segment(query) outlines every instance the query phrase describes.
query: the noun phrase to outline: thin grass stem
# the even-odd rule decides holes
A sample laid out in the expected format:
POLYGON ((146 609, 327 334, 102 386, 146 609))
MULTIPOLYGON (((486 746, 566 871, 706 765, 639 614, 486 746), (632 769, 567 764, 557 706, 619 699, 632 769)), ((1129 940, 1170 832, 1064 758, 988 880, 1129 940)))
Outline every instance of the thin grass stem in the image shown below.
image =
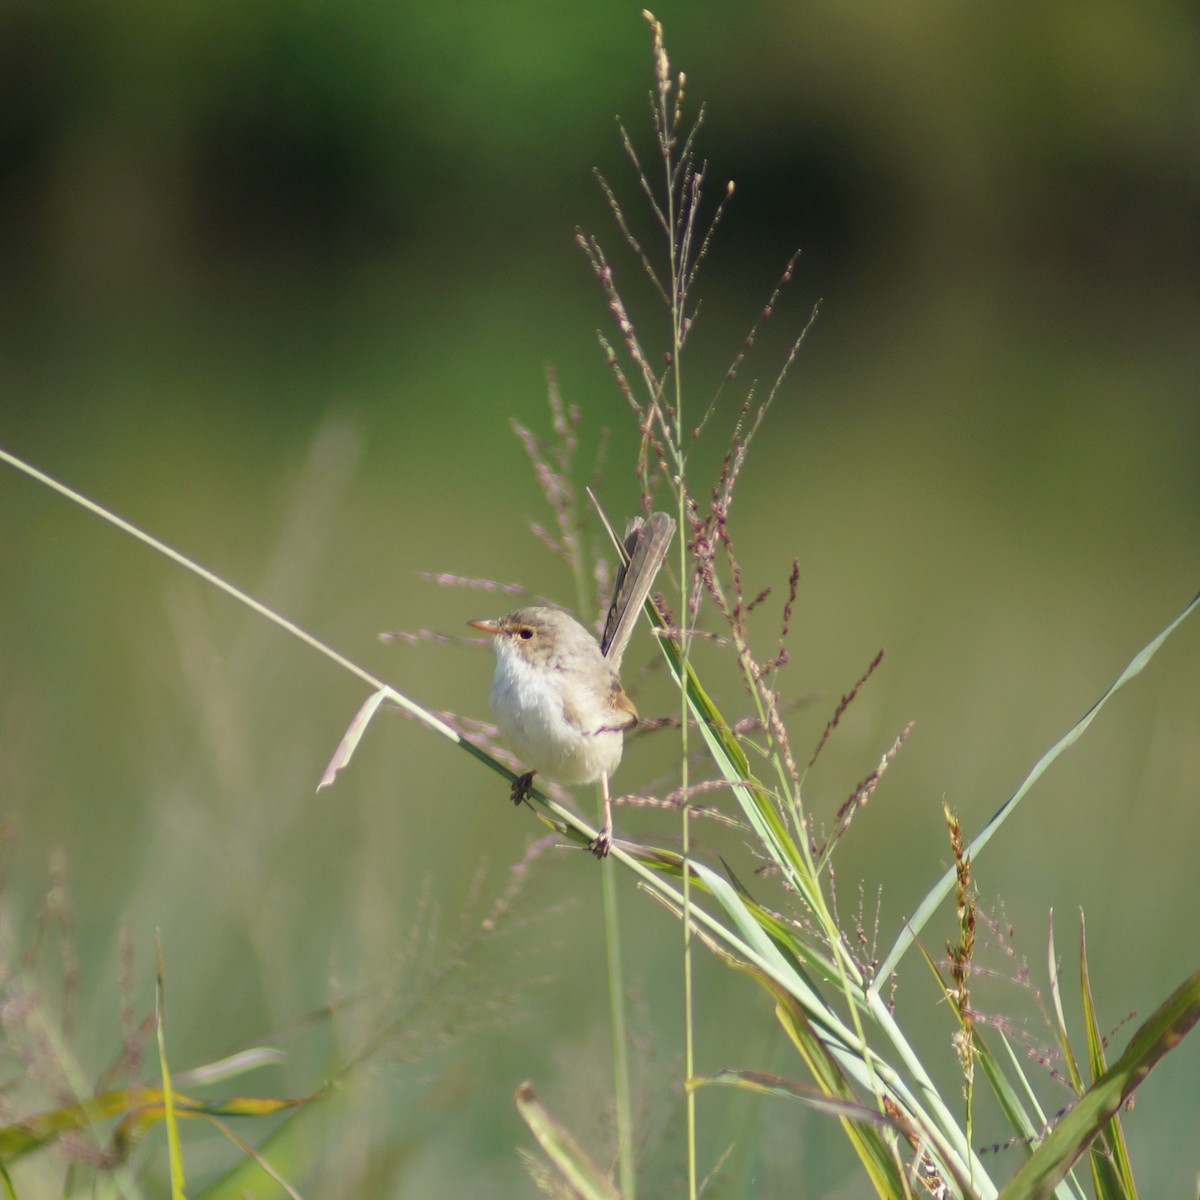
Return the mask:
MULTIPOLYGON (((673 161, 674 127, 679 119, 681 96, 677 95, 674 117, 668 117, 668 98, 671 88, 670 70, 663 42, 663 27, 648 11, 645 15, 653 30, 658 102, 654 108, 665 179, 664 212, 669 261, 671 336, 672 340, 671 373, 673 388, 673 413, 666 431, 678 474, 675 481, 679 538, 680 623, 679 644, 683 669, 679 671, 681 787, 686 797, 689 786, 689 708, 687 692, 687 666, 690 649, 687 585, 689 575, 687 527, 688 505, 683 438, 684 399, 682 373, 685 289, 688 275, 686 257, 695 211, 694 205, 689 211, 685 231, 678 228, 677 194, 678 172, 687 180, 689 156, 685 153, 673 161)), ((688 1200, 695 1200, 699 1193, 697 1154, 696 1095, 690 1082, 695 1076, 695 1008, 692 935, 691 820, 686 802, 680 815, 683 859, 682 926, 685 1110, 688 1200)))

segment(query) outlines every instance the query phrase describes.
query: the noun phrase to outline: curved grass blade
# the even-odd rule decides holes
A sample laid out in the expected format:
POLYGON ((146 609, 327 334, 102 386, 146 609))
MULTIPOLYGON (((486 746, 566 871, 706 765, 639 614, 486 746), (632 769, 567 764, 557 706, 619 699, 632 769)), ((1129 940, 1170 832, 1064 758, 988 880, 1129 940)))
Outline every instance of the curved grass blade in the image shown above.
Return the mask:
POLYGON ((285 1052, 274 1048, 261 1046, 240 1051, 225 1058, 175 1073, 174 1081, 177 1086, 189 1087, 208 1085, 226 1080, 264 1066, 281 1064, 286 1058, 285 1052))
POLYGON ((360 708, 348 727, 326 768, 317 786, 319 792, 333 785, 339 772, 347 766, 376 711, 387 698, 389 689, 381 688, 372 693, 360 708))
POLYGON ((319 786, 328 786, 336 772, 347 763, 367 723, 382 699, 386 698, 431 730, 462 748, 512 781, 513 773, 431 713, 277 612, 156 537, 0 447, 0 460, 108 523, 199 578, 278 627, 372 687, 374 691, 354 719, 319 786))
POLYGON ((127 1112, 133 1108, 146 1103, 162 1102, 162 1092, 158 1087, 114 1090, 60 1108, 26 1117, 0 1128, 0 1162, 11 1162, 22 1156, 50 1145, 63 1135, 127 1112))
MULTIPOLYGON (((1135 655, 1119 676, 1076 724, 1041 757, 1018 788, 993 816, 966 849, 965 854, 973 860, 1051 764, 1080 738, 1101 710, 1114 695, 1143 669, 1166 640, 1200 605, 1199 592, 1174 620, 1135 655)), ((957 871, 951 866, 920 903, 876 973, 874 990, 891 977, 901 959, 942 901, 953 890, 957 871)))
POLYGON ((694 1088, 710 1086, 729 1086, 764 1095, 777 1096, 795 1100, 816 1111, 837 1117, 882 1127, 900 1128, 898 1122, 876 1109, 869 1108, 857 1102, 831 1097, 812 1085, 769 1073, 755 1070, 726 1068, 712 1076, 692 1078, 687 1085, 694 1088))

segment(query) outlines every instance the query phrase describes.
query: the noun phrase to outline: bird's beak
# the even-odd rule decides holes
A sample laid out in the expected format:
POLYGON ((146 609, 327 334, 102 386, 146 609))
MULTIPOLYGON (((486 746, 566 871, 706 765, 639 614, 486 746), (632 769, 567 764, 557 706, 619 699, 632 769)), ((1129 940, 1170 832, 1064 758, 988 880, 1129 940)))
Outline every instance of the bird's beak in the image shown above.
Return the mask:
POLYGON ((500 628, 499 622, 493 619, 475 619, 467 622, 468 625, 486 634, 494 636, 500 633, 500 628))

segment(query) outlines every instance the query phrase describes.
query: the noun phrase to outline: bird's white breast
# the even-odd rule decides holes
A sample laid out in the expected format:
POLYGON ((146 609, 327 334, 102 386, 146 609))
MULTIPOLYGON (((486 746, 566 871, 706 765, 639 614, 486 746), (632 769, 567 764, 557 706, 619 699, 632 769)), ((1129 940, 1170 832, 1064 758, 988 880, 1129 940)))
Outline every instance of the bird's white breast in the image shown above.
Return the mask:
POLYGON ((564 687, 580 688, 580 681, 557 670, 530 663, 510 645, 499 639, 496 644, 497 664, 489 696, 492 709, 504 738, 524 763, 553 781, 564 783, 588 783, 614 771, 621 759, 623 736, 621 731, 604 727, 602 710, 597 703, 580 703, 577 691, 571 694, 576 703, 564 706, 564 687), (577 716, 582 725, 567 718, 567 707, 577 716))

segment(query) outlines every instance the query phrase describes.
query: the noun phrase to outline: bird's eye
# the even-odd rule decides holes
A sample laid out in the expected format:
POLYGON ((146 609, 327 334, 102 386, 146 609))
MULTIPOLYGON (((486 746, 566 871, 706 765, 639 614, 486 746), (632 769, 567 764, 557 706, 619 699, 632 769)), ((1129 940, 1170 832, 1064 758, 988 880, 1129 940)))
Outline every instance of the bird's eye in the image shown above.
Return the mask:
POLYGON ((519 635, 522 640, 530 640, 533 636, 533 629, 527 626, 520 628, 519 635))

